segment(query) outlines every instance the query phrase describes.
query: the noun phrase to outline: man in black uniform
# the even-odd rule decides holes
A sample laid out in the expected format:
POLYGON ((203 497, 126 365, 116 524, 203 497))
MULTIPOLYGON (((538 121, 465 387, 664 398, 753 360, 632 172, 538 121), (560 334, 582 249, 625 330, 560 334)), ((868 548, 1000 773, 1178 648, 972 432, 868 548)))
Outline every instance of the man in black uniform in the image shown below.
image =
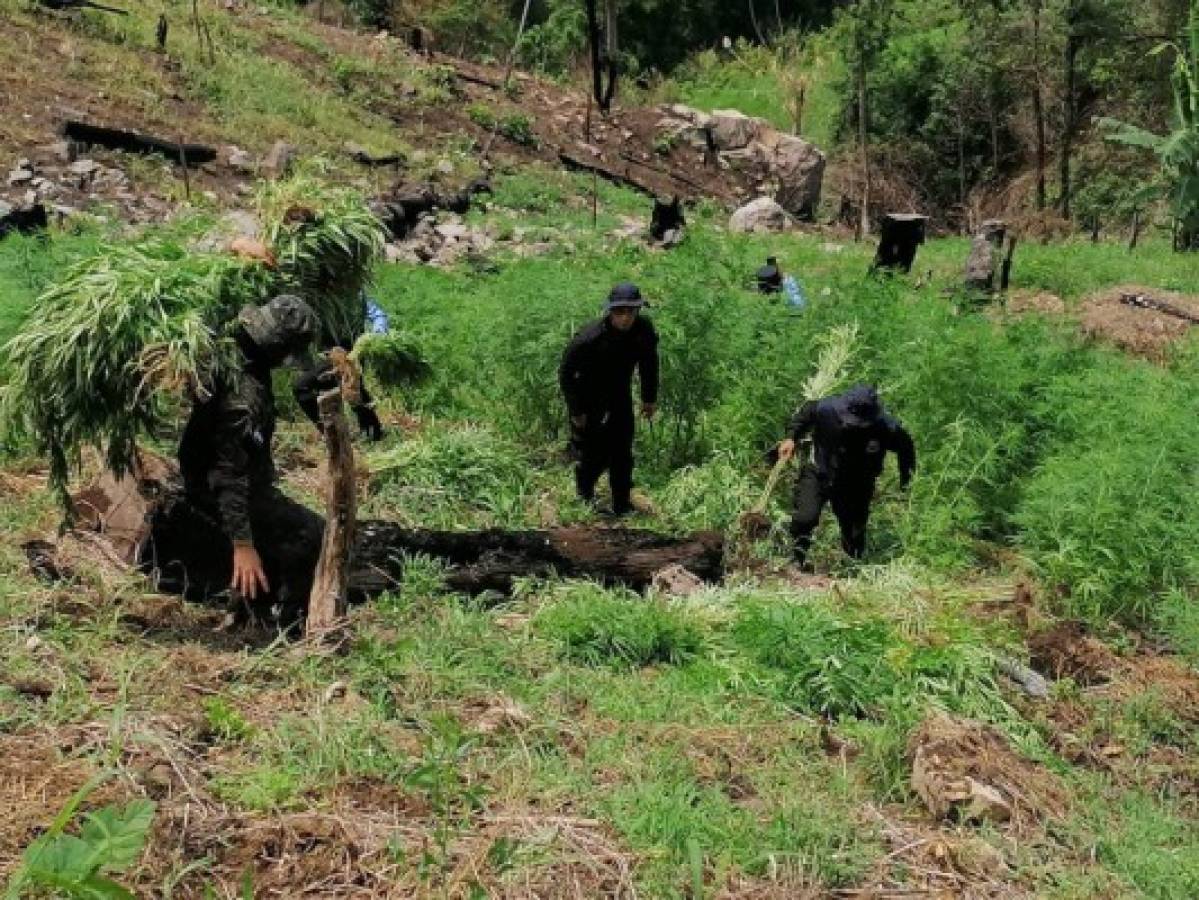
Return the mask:
POLYGON ((636 285, 621 282, 610 291, 603 318, 584 327, 570 342, 560 364, 559 379, 570 418, 573 450, 577 457, 576 486, 580 498, 592 503, 596 483, 606 468, 609 473, 614 515, 624 515, 631 511, 630 495, 632 486, 634 423, 631 383, 634 368, 639 371, 642 412, 647 421, 655 415, 658 389, 659 363, 657 350, 658 336, 650 320, 640 317, 640 310, 646 305, 636 285))
POLYGON ((772 256, 767 259, 766 265, 758 269, 756 276, 757 288, 760 293, 767 294, 773 294, 780 293, 783 288, 783 277, 777 263, 777 258, 772 256))
POLYGON ((293 625, 303 613, 310 594, 324 526, 322 517, 279 492, 271 449, 276 420, 271 370, 307 353, 319 325, 311 308, 300 298, 284 294, 259 307, 247 307, 239 314, 234 337, 243 359, 239 377, 216 384, 209 398, 196 402, 183 433, 178 454, 183 482, 183 497, 166 506, 155 526, 148 564, 157 569, 166 589, 176 588, 192 599, 203 600, 231 589, 235 602, 234 621, 244 621, 250 614, 262 619, 276 605, 281 624, 293 625))
POLYGON ((794 542, 796 559, 803 564, 825 502, 830 502, 839 523, 843 550, 854 559, 864 555, 867 522, 876 481, 882 470, 886 452, 897 454, 901 487, 906 487, 915 469, 916 458, 913 440, 898 421, 885 413, 875 387, 860 384, 842 394, 805 404, 794 415, 789 427, 790 436, 778 446, 779 458, 790 459, 794 454, 798 442, 810 434, 814 445, 814 461, 804 464, 796 483, 791 531, 794 542))

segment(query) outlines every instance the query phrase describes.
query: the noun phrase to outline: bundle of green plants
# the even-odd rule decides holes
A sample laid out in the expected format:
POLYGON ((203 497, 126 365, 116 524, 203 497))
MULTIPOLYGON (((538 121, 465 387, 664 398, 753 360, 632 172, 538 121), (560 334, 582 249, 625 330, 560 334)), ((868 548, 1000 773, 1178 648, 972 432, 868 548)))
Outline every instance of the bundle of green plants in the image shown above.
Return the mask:
POLYGON ((278 258, 280 287, 303 297, 314 309, 326 330, 335 335, 356 335, 361 331, 363 314, 362 293, 383 250, 384 237, 381 225, 356 193, 327 185, 314 176, 300 175, 287 180, 268 183, 259 194, 258 204, 266 239, 278 258))
POLYGON ((235 364, 235 346, 221 326, 244 304, 256 301, 268 293, 272 278, 261 266, 221 255, 190 253, 177 243, 152 240, 114 247, 70 267, 62 278, 38 298, 23 327, 5 346, 10 378, 4 394, 4 418, 12 432, 32 438, 38 451, 49 459, 51 486, 64 491, 71 463, 77 461, 84 445, 100 444, 110 467, 124 472, 132 461, 136 437, 161 425, 171 397, 206 395, 219 371, 235 364))
POLYGON ((351 193, 312 188, 307 180, 299 179, 265 189, 262 206, 263 219, 280 264, 275 268, 228 254, 190 250, 182 242, 153 236, 129 243, 105 245, 94 255, 78 261, 36 299, 20 330, 4 347, 9 370, 2 411, 10 434, 31 438, 37 451, 49 458, 51 486, 64 495, 71 465, 78 462, 84 445, 99 445, 110 468, 124 473, 133 460, 135 438, 162 425, 181 399, 204 399, 222 374, 231 377, 240 364, 229 328, 242 306, 260 303, 281 292, 299 292, 308 299, 328 332, 361 327, 361 291, 381 246, 379 227, 360 200, 351 193), (307 204, 301 209, 291 202, 302 196, 307 204))
POLYGON ((363 369, 371 373, 385 388, 394 388, 416 383, 425 379, 432 371, 421 347, 411 336, 401 332, 389 332, 384 334, 368 333, 357 340, 351 355, 363 369))

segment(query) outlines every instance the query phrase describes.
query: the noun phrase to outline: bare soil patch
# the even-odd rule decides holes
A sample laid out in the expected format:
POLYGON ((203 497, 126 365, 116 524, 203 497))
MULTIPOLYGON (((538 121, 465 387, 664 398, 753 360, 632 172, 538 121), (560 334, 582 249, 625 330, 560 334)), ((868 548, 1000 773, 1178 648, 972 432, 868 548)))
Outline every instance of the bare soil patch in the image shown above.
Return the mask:
POLYGON ((1109 680, 1120 667, 1119 659, 1107 646, 1087 633, 1079 622, 1063 621, 1033 635, 1028 639, 1032 666, 1039 672, 1055 679, 1070 678, 1082 685, 1096 684, 1109 680))
POLYGON ((912 762, 912 786, 932 814, 939 819, 1009 823, 1018 831, 1026 830, 1047 819, 1060 818, 1066 811, 1067 793, 1057 778, 1041 766, 1018 755, 999 731, 985 724, 938 713, 928 717, 909 739, 908 752, 912 762))
POLYGON ((1126 294, 1143 295, 1163 301, 1192 315, 1199 316, 1199 296, 1134 285, 1121 285, 1090 296, 1084 300, 1080 308, 1081 327, 1084 334, 1113 343, 1131 353, 1159 361, 1163 360, 1171 346, 1189 333, 1194 325, 1182 318, 1159 310, 1142 308, 1122 302, 1121 297, 1126 294))

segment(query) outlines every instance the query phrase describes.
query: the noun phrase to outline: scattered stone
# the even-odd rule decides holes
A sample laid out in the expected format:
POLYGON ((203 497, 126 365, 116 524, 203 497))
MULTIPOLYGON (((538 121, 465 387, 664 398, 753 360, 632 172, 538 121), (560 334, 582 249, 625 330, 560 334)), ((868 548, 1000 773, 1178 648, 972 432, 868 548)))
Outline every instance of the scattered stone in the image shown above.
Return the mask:
POLYGON ((225 220, 228 224, 228 229, 234 236, 254 240, 258 239, 260 235, 260 225, 253 214, 245 210, 232 210, 225 215, 225 220))
POLYGON ((66 140, 61 140, 51 144, 47 149, 54 157, 63 162, 70 163, 74 162, 77 157, 76 147, 73 142, 66 140))
POLYGON ((651 586, 658 592, 672 596, 683 597, 690 596, 704 589, 705 585, 701 579, 681 565, 673 565, 659 571, 652 576, 651 586))
POLYGON ((269 152, 264 162, 263 167, 265 173, 268 177, 278 179, 286 176, 290 171, 295 161, 297 153, 296 148, 283 141, 276 141, 269 152))
POLYGON ((785 231, 793 225, 791 217, 777 201, 768 197, 762 197, 742 207, 733 213, 729 223, 729 230, 738 233, 764 233, 785 231))
POLYGON ((1048 681, 1038 673, 1026 666, 1014 660, 1006 658, 1000 658, 997 662, 997 666, 1002 673, 1011 679, 1024 690, 1027 695, 1037 699, 1048 699, 1050 691, 1050 686, 1048 681))
POLYGON ((442 175, 448 176, 454 174, 454 166, 452 162, 446 159, 443 159, 438 161, 435 167, 436 172, 442 175))
POLYGON ((254 159, 250 153, 234 145, 230 145, 224 148, 225 163, 228 167, 241 174, 253 174, 255 167, 254 159))
POLYGON ((16 186, 29 183, 33 180, 34 176, 33 171, 27 168, 16 168, 8 173, 8 182, 9 186, 16 186))
POLYGON ((517 703, 505 695, 499 695, 478 717, 474 723, 475 730, 481 734, 488 735, 503 731, 517 731, 528 727, 532 722, 532 717, 517 703))
POLYGON ((93 175, 102 168, 100 164, 91 159, 81 159, 70 164, 68 171, 74 175, 84 177, 93 175))

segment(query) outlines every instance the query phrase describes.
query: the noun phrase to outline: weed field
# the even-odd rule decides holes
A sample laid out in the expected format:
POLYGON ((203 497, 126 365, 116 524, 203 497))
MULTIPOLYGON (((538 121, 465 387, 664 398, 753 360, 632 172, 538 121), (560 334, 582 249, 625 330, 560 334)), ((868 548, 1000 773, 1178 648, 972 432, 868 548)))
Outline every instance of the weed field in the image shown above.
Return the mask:
MULTIPOLYGON (((145 581, 81 560, 70 580, 47 584, 31 576, 21 542, 51 535, 59 521, 42 461, 8 438, 0 478, 0 806, 0 874, 48 889, 26 849, 65 811, 57 832, 99 849, 95 871, 142 896, 792 897, 901 895, 1190 898, 1199 894, 1199 554, 1197 347, 1183 340, 1161 360, 1140 359, 1081 331, 1069 314, 1095 292, 1123 283, 1193 291, 1193 262, 1152 240, 1132 253, 1112 244, 1021 245, 1009 302, 978 303, 957 292, 967 242, 940 238, 921 248, 912 276, 868 276, 872 248, 833 234, 730 236, 715 208, 696 208, 684 246, 665 254, 613 233, 645 211, 642 198, 601 184, 594 227, 589 180, 528 168, 497 176, 491 208, 466 220, 551 249, 536 257, 500 250, 447 268, 383 265, 369 290, 433 368, 421 384, 380 398, 387 439, 363 444, 363 515, 433 528, 536 527, 595 520, 574 495, 555 371, 564 345, 620 279, 639 283, 661 337, 663 380, 658 421, 637 427, 637 485, 654 507, 631 524, 665 531, 732 530, 766 480, 765 451, 779 439, 828 334, 849 325, 855 335, 842 386, 869 380, 916 440, 920 466, 908 492, 888 467, 872 519, 867 559, 850 565, 826 522, 817 535, 814 576, 788 566, 788 481, 768 507, 773 529, 724 583, 685 597, 637 594, 575 579, 525 579, 511 597, 455 595, 438 563, 414 557, 393 592, 353 612, 347 640, 324 655, 266 633, 215 634, 221 612, 155 594, 145 581), (976 779, 1012 777, 1010 820, 934 814, 912 768, 936 749, 976 779), (799 279, 809 303, 799 312, 750 290, 753 270, 770 254, 799 279), (1051 680, 1048 698, 1025 697, 1000 665, 1014 659, 1051 680), (1058 313, 1016 312, 1016 297, 1051 295, 1058 313), (87 844, 104 824, 126 843, 87 844)), ((0 340, 9 338, 62 267, 114 238, 98 230, 0 243, 0 340)), ((275 443, 287 491, 316 505, 317 441, 293 409, 275 443)), ((176 434, 145 438, 170 453, 176 434)))

